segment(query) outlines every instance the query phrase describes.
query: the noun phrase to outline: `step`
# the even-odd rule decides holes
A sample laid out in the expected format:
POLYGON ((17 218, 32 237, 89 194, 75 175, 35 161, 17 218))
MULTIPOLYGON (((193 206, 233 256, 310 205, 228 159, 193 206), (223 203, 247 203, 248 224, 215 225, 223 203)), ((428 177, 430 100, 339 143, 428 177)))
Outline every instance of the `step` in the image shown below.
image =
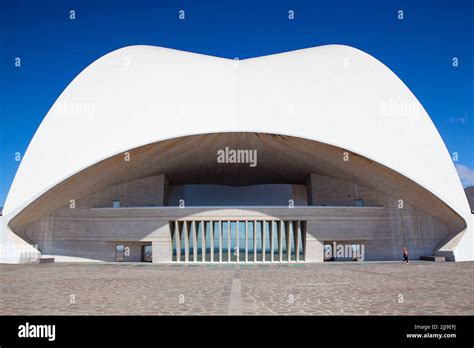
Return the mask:
POLYGON ((427 261, 444 262, 446 261, 444 256, 422 256, 421 255, 420 260, 427 261))
POLYGON ((40 264, 45 263, 51 263, 55 261, 55 258, 40 258, 39 262, 40 264))

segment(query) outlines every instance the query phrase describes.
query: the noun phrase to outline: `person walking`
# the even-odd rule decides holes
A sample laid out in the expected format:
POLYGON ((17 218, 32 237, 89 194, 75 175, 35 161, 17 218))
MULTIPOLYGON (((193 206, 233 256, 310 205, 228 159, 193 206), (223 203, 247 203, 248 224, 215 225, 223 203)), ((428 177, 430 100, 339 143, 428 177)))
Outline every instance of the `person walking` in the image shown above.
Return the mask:
POLYGON ((407 247, 404 246, 402 249, 403 251, 403 262, 407 264, 408 264, 408 251, 407 247))

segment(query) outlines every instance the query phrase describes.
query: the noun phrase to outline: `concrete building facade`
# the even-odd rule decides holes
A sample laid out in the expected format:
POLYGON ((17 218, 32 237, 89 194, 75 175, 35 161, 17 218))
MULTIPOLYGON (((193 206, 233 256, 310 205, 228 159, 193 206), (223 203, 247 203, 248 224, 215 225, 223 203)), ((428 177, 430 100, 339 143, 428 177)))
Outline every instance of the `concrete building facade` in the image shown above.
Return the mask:
POLYGON ((1 219, 2 262, 35 262, 40 256, 53 257, 58 261, 245 262, 319 262, 326 259, 326 246, 336 244, 364 246, 364 260, 399 260, 403 245, 409 248, 411 258, 436 255, 459 261, 474 259, 472 217, 466 197, 446 147, 426 112, 406 86, 384 65, 365 53, 347 46, 331 45, 240 61, 236 61, 149 46, 132 46, 115 51, 97 60, 76 77, 57 100, 38 129, 24 157, 9 193, 1 219))

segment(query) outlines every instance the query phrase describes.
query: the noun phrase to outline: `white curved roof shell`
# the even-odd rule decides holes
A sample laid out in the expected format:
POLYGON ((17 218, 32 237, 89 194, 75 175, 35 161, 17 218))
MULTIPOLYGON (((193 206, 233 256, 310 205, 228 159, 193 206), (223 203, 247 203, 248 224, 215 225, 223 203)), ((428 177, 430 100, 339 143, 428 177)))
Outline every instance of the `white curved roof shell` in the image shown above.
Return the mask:
POLYGON ((226 132, 262 132, 300 137, 340 147, 382 164, 409 178, 437 196, 465 220, 468 226, 455 250, 456 260, 474 259, 470 209, 461 184, 444 143, 426 112, 411 92, 396 75, 376 59, 361 51, 347 46, 330 45, 238 61, 149 46, 131 46, 114 51, 100 58, 78 75, 64 91, 47 114, 33 138, 19 168, 7 198, 3 212, 4 242, 8 231, 8 221, 36 198, 70 176, 106 158, 139 146, 186 135, 226 132))

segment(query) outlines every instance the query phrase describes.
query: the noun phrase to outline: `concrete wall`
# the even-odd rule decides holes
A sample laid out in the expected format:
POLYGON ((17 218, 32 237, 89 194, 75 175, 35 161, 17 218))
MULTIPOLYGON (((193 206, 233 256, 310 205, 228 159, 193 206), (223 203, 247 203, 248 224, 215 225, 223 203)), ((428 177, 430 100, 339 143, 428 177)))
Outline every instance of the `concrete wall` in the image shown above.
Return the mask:
MULTIPOLYGON (((141 258, 141 245, 145 242, 151 243, 160 242, 163 247, 165 242, 171 249, 171 238, 167 219, 155 218, 151 216, 134 217, 132 211, 126 211, 127 208, 110 208, 113 214, 107 214, 108 207, 95 209, 75 208, 70 210, 65 209, 38 221, 30 226, 27 233, 44 255, 69 256, 101 261, 115 261, 115 245, 124 244, 131 247, 131 257, 126 260, 139 262, 141 258)), ((159 259, 163 258, 164 252, 160 252, 159 259)), ((139 210, 147 210, 139 208, 139 210)))
POLYGON ((402 198, 395 198, 358 184, 322 175, 312 174, 307 179, 308 201, 315 205, 354 206, 354 199, 362 199, 364 206, 381 206, 385 207, 384 223, 375 225, 370 220, 358 222, 357 227, 342 221, 335 224, 321 224, 321 221, 311 222, 309 229, 319 241, 346 241, 347 235, 352 237, 348 240, 365 244, 366 260, 389 260, 400 259, 402 246, 407 246, 411 258, 417 259, 421 256, 433 254, 433 250, 448 232, 447 226, 438 220, 406 203, 402 198))
POLYGON ((362 199, 365 206, 385 206, 387 203, 387 195, 381 193, 377 191, 358 184, 339 179, 313 173, 308 176, 307 182, 308 204, 316 206, 320 205, 333 206, 354 206, 354 201, 357 199, 362 199))
POLYGON ((166 206, 168 203, 168 195, 169 183, 167 177, 163 174, 135 180, 115 185, 105 190, 92 194, 77 201, 75 206, 81 208, 112 207, 113 201, 120 201, 120 207, 127 207, 160 206, 166 206))
MULTIPOLYGON (((282 219, 307 221, 306 261, 323 261, 322 243, 334 241, 352 241, 365 244, 366 260, 400 260, 401 248, 405 245, 409 248, 411 258, 418 258, 423 255, 431 255, 436 245, 447 233, 446 226, 426 214, 411 210, 396 217, 385 207, 296 207, 292 209, 284 207, 238 208, 193 208, 149 207, 145 208, 103 208, 93 209, 79 208, 59 211, 29 226, 27 233, 29 238, 39 245, 40 250, 46 255, 67 255, 105 261, 114 261, 114 245, 132 242, 153 242, 154 262, 165 262, 171 260, 171 237, 168 221, 183 219, 190 220, 235 220, 282 219)), ((141 254, 137 249, 137 257, 141 254)))
POLYGON ((43 257, 54 257, 56 262, 92 262, 103 261, 114 262, 116 259, 116 245, 123 245, 129 249, 128 255, 124 255, 124 262, 142 262, 142 246, 150 243, 145 243, 126 241, 101 241, 79 240, 67 240, 60 238, 53 238, 47 241, 44 241, 39 244, 40 249, 43 253, 43 257))

